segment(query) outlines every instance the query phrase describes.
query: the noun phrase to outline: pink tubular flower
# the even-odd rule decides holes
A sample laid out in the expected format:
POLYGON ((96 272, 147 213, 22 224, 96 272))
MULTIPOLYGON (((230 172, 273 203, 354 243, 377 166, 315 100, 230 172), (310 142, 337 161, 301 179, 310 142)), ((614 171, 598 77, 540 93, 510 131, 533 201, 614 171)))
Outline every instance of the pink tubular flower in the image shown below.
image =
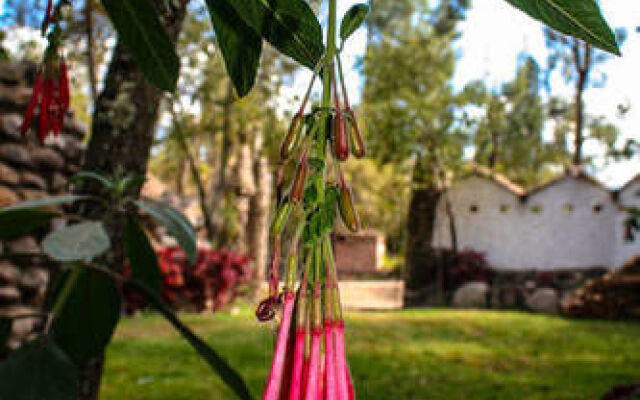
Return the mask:
POLYGON ((310 358, 309 362, 307 382, 304 400, 322 400, 319 397, 319 387, 321 378, 320 363, 320 343, 322 334, 322 330, 319 328, 315 328, 312 337, 312 344, 310 358))
POLYGON ((303 377, 304 360, 305 342, 305 337, 307 333, 306 329, 303 327, 296 329, 295 347, 294 354, 293 370, 292 374, 291 387, 289 391, 289 400, 300 400, 303 377))
POLYGON ((37 134, 41 143, 43 143, 49 133, 53 132, 56 137, 62 128, 66 114, 69 108, 70 102, 70 97, 67 66, 63 58, 55 59, 45 60, 43 70, 37 74, 31 98, 26 110, 21 128, 22 135, 26 134, 31 125, 33 118, 36 106, 39 106, 39 116, 37 134))
POLYGON ((346 359, 344 333, 344 325, 342 321, 336 323, 335 327, 336 345, 336 361, 338 392, 338 400, 347 400, 350 398, 349 393, 349 373, 346 359))
POLYGON ((263 398, 263 400, 278 400, 283 375, 285 367, 285 358, 287 354, 287 350, 292 317, 295 297, 293 292, 285 292, 284 307, 282 320, 279 329, 275 352, 267 385, 263 398))
POLYGON ((348 365, 347 366, 347 376, 346 376, 348 387, 348 400, 355 400, 355 392, 353 382, 350 371, 348 365))
POLYGON ((326 370, 325 375, 325 400, 338 400, 337 387, 337 377, 336 372, 337 370, 335 352, 335 347, 333 322, 329 319, 325 319, 324 325, 325 341, 325 366, 326 370))

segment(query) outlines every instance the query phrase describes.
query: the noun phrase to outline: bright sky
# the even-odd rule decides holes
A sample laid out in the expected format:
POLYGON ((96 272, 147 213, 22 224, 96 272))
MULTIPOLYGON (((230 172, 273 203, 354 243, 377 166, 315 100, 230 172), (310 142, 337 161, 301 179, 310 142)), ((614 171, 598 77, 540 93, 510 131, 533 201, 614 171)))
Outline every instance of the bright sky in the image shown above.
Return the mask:
MULTIPOLYGON (((497 88, 504 82, 512 79, 515 74, 518 55, 523 51, 530 53, 536 58, 541 66, 545 66, 547 56, 541 24, 508 5, 504 0, 476 0, 461 28, 463 34, 457 45, 460 57, 455 76, 455 87, 461 87, 470 80, 483 79, 489 87, 497 88)), ((628 28, 628 38, 622 48, 623 57, 610 59, 601 68, 608 77, 604 88, 588 90, 585 97, 588 112, 606 116, 619 127, 624 138, 640 137, 640 35, 634 31, 640 24, 640 0, 608 0, 602 3, 603 13, 612 26, 628 28), (616 117, 617 104, 631 105, 631 110, 623 120, 616 117)), ((607 186, 618 187, 640 172, 640 157, 630 161, 598 168, 597 175, 607 186)), ((345 68, 355 63, 364 52, 366 32, 361 28, 347 44, 343 54, 345 68)), ((361 76, 352 68, 347 74, 346 79, 350 87, 350 98, 357 103, 360 98, 361 76)), ((304 73, 297 76, 293 87, 286 90, 287 97, 303 93, 311 73, 304 73)), ((572 90, 556 73, 551 82, 554 95, 571 96, 572 90)), ((341 0, 338 15, 343 15, 350 6, 363 0, 341 0)), ((585 150, 597 155, 599 148, 585 144, 585 150)))
MULTIPOLYGON (((514 76, 517 57, 522 50, 532 54, 542 66, 546 65, 547 54, 541 29, 541 24, 514 9, 503 0, 478 0, 473 2, 473 7, 462 26, 463 36, 459 43, 462 56, 457 66, 456 85, 462 85, 472 79, 484 78, 488 85, 496 87, 514 76)), ((640 25, 640 1, 618 0, 608 0, 601 3, 603 12, 612 27, 627 29, 628 37, 622 48, 623 57, 612 58, 602 66, 602 70, 607 76, 606 85, 602 88, 591 88, 586 92, 585 99, 588 113, 604 115, 618 126, 624 138, 640 138, 640 34, 634 30, 640 25), (624 119, 618 118, 616 114, 618 104, 630 105, 631 109, 624 119)), ((621 185, 640 172, 640 156, 631 161, 608 166, 598 171, 598 177, 608 186, 616 187, 621 185)), ((557 73, 551 83, 553 94, 570 97, 573 89, 565 84, 557 73)), ((597 152, 597 148, 590 147, 586 151, 597 152)))

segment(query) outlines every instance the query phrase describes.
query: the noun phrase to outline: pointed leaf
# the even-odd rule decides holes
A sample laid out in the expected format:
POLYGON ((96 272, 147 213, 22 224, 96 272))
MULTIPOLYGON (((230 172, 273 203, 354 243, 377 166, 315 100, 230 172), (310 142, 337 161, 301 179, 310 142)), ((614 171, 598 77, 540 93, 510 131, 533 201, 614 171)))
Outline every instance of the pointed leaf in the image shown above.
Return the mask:
POLYGON ((75 400, 77 396, 77 375, 76 368, 66 355, 54 342, 50 337, 41 337, 24 345, 10 355, 4 362, 0 363, 0 400, 38 400, 42 399, 59 400, 75 400))
POLYGON ((235 9, 237 13, 254 32, 262 37, 284 54, 288 56, 313 70, 324 52, 324 47, 322 37, 322 28, 313 11, 304 0, 226 0, 235 9))
POLYGON ((240 97, 245 96, 251 89, 255 82, 262 50, 262 39, 256 32, 243 21, 232 6, 225 0, 206 0, 216 37, 225 62, 227 71, 240 97))
POLYGON ((167 305, 163 302, 161 298, 150 289, 140 282, 134 281, 129 281, 130 285, 135 289, 155 308, 159 311, 188 342, 231 389, 233 390, 240 399, 249 400, 253 399, 247 386, 242 377, 213 349, 206 343, 192 332, 188 327, 184 325, 167 305))
POLYGON ((42 243, 43 249, 47 255, 60 262, 90 261, 102 254, 110 248, 110 240, 101 222, 93 221, 89 221, 59 229, 49 234, 42 243))
POLYGON ((65 204, 70 204, 80 200, 86 199, 89 196, 75 195, 62 195, 60 196, 51 196, 32 200, 19 203, 9 207, 4 208, 0 210, 0 214, 6 212, 28 209, 40 209, 38 208, 57 206, 65 204))
POLYGON ((33 209, 25 209, 8 212, 0 211, 0 239, 10 239, 22 236, 48 224, 51 219, 61 214, 57 212, 33 209))
POLYGON ((162 286, 162 278, 158 262, 157 256, 145 232, 136 220, 131 217, 129 217, 125 226, 123 237, 127 257, 131 266, 132 274, 132 278, 140 281, 144 283, 156 293, 160 293, 162 286))
POLYGON ((345 41, 361 26, 370 10, 369 5, 361 3, 353 6, 346 12, 342 20, 340 30, 340 37, 343 42, 345 41))
POLYGON ((196 253, 196 234, 195 229, 181 213, 166 204, 149 199, 142 199, 135 202, 140 209, 148 214, 165 226, 168 231, 178 242, 187 256, 191 264, 195 263, 196 253))
POLYGON ((99 173, 92 171, 80 171, 73 176, 70 180, 70 183, 77 183, 84 180, 93 180, 99 182, 104 188, 111 189, 115 183, 111 179, 99 173))
POLYGON ((147 0, 102 0, 102 3, 118 33, 118 37, 130 52, 141 70, 149 81, 151 83, 163 91, 174 92, 179 74, 180 63, 173 44, 167 34, 153 5, 147 0))
POLYGON ((0 239, 8 239, 18 237, 31 232, 38 228, 47 225, 52 218, 61 215, 58 211, 46 208, 75 202, 86 198, 88 196, 68 195, 62 196, 52 196, 28 201, 0 209, 0 239))
MULTIPOLYGON (((117 288, 113 280, 106 275, 89 269, 81 269, 78 273, 76 282, 57 318, 53 322, 52 332, 56 342, 78 366, 82 366, 89 360, 102 354, 110 341, 120 317, 121 309, 121 299, 117 288)), ((66 279, 72 279, 74 272, 70 272, 66 279)))
POLYGON ((582 39, 591 44, 613 54, 620 55, 619 47, 616 41, 615 35, 605 20, 597 3, 593 0, 506 0, 510 4, 526 13, 532 17, 563 33, 582 39))

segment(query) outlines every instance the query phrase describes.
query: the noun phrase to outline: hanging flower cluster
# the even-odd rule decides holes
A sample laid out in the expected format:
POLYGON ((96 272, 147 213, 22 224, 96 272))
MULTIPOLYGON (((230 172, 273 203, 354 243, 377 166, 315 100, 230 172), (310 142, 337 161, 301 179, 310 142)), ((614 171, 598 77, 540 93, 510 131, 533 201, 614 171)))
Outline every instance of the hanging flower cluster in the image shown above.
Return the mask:
POLYGON ((42 144, 51 131, 56 137, 61 130, 70 104, 70 96, 67 66, 60 49, 61 39, 61 30, 59 24, 60 7, 53 8, 52 0, 48 0, 46 14, 41 28, 42 34, 48 41, 48 46, 44 54, 44 58, 37 73, 31 98, 26 110, 21 128, 22 135, 26 134, 32 124, 37 109, 39 114, 37 124, 37 135, 42 144))
POLYGON ((255 314, 262 321, 273 319, 282 304, 282 314, 278 331, 275 352, 263 400, 350 400, 356 398, 346 357, 344 326, 337 274, 330 234, 339 214, 346 228, 354 232, 360 230, 360 222, 354 205, 352 191, 345 181, 340 165, 351 154, 359 158, 365 156, 365 146, 353 111, 349 105, 339 57, 335 61, 323 60, 317 68, 299 110, 294 116, 280 149, 281 161, 278 176, 278 208, 271 227, 272 252, 269 297, 260 304, 255 314), (325 106, 312 108, 310 113, 304 113, 316 75, 322 66, 328 71, 325 78, 325 106), (286 254, 284 288, 279 290, 279 272, 281 257, 286 254), (282 193, 286 175, 291 175, 288 193, 282 193), (336 63, 340 79, 341 93, 337 90, 336 63), (327 171, 335 171, 335 178, 327 178, 327 171), (297 159, 295 166, 288 171, 292 159, 297 159))

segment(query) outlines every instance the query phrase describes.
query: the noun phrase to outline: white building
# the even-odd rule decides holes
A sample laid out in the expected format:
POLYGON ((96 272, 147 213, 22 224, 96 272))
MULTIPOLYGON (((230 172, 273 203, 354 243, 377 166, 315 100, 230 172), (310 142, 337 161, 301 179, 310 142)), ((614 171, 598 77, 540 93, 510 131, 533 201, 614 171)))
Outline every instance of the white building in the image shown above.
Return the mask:
MULTIPOLYGON (((485 172, 479 169, 469 177, 457 183, 448 191, 455 222, 459 249, 471 249, 484 253, 492 267, 498 270, 561 270, 582 269, 596 267, 617 268, 633 255, 640 254, 640 239, 630 243, 625 240, 625 206, 640 206, 640 175, 616 192, 609 191, 603 185, 581 172, 570 172, 546 184, 527 192, 498 174, 485 172)), ((433 241, 433 246, 439 248, 451 248, 450 225, 443 196, 438 205, 433 241)))

